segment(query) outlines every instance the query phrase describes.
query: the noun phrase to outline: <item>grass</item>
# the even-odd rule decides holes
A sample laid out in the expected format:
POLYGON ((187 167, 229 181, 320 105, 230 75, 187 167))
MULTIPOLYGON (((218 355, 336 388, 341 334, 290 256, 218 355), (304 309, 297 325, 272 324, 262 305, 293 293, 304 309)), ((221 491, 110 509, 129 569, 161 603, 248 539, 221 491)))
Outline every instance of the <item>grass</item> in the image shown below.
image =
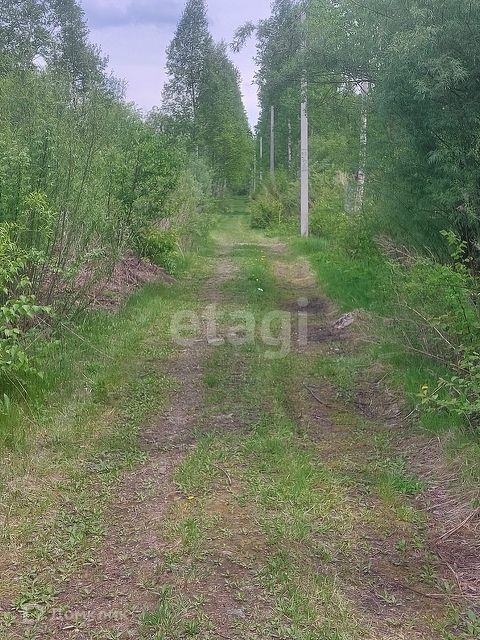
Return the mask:
MULTIPOLYGON (((125 379, 125 370, 131 363, 162 304, 173 296, 170 287, 159 285, 147 287, 132 298, 124 309, 117 315, 101 312, 88 313, 77 325, 64 326, 59 339, 43 344, 38 353, 39 367, 43 374, 43 380, 29 386, 28 403, 22 413, 12 420, 4 419, 0 433, 0 443, 12 449, 28 448, 37 427, 54 420, 55 410, 72 402, 72 396, 82 395, 90 401, 90 410, 105 400, 109 389, 125 379)), ((77 398, 73 398, 73 405, 81 405, 77 398)))
MULTIPOLYGON (((416 625, 431 630, 430 600, 424 599, 417 606, 389 588, 396 581, 436 590, 441 581, 429 553, 424 517, 414 502, 424 489, 423 483, 410 472, 389 431, 357 414, 350 401, 352 390, 376 351, 344 355, 294 351, 277 360, 264 357, 270 348, 257 336, 255 343, 239 346, 227 343, 211 348, 203 368, 204 406, 196 441, 174 471, 177 492, 161 524, 162 555, 149 589, 157 595, 157 605, 140 617, 140 637, 158 640, 193 637, 205 640, 216 636, 215 619, 227 604, 229 612, 225 637, 259 639, 274 637, 301 640, 360 640, 386 636, 386 625, 400 627, 403 634, 416 625), (333 392, 329 411, 314 404, 302 385, 306 379, 333 392), (372 614, 364 598, 379 610, 388 609, 389 621, 372 614), (388 566, 372 566, 380 556, 388 566)), ((124 312, 97 330, 94 357, 84 341, 77 339, 71 347, 72 385, 79 393, 65 392, 38 420, 19 451, 12 452, 3 473, 7 520, 5 543, 12 557, 25 568, 16 584, 6 575, 0 582, 0 595, 13 601, 15 610, 39 619, 48 614, 58 588, 82 564, 93 561, 105 531, 105 508, 123 471, 143 462, 137 435, 146 417, 162 409, 175 387, 164 372, 171 350, 166 341, 171 314, 178 309, 202 307, 198 294, 199 277, 166 289, 149 288, 134 298, 124 312), (28 477, 35 478, 34 495, 26 484, 28 477)), ((225 318, 240 307, 252 315, 258 328, 263 317, 295 293, 274 277, 267 246, 270 241, 249 229, 239 201, 233 215, 224 217, 214 235, 225 246, 242 242, 230 255, 237 268, 221 290, 225 318)), ((478 622, 451 614, 436 635, 444 640, 455 626, 466 635, 478 622)), ((210 268, 216 256, 209 253, 201 259, 199 276, 210 268)), ((293 265, 292 256, 274 257, 293 265)), ((2 630, 8 632, 9 619, 4 617, 2 630)))
POLYGON ((224 290, 229 299, 234 299, 237 305, 242 304, 246 306, 254 305, 264 307, 271 307, 275 300, 276 292, 273 275, 269 264, 264 261, 261 250, 255 252, 251 252, 249 258, 243 258, 243 269, 242 274, 232 280, 225 283, 224 290))
POLYGON ((148 613, 144 614, 142 622, 143 632, 141 637, 150 640, 173 640, 191 637, 197 637, 200 633, 205 624, 205 619, 201 611, 201 604, 197 603, 192 603, 184 599, 174 595, 171 588, 167 586, 161 589, 159 596, 159 601, 156 609, 148 613))
MULTIPOLYGON (((302 380, 326 378, 347 395, 369 359, 369 355, 325 358, 296 352, 277 360, 267 360, 261 339, 254 344, 239 348, 225 344, 211 351, 204 370, 206 425, 215 423, 216 416, 234 414, 238 428, 226 435, 216 430, 203 435, 176 472, 177 485, 186 499, 186 506, 170 510, 176 541, 181 540, 182 562, 176 555, 172 577, 178 591, 187 579, 187 591, 201 592, 222 557, 218 550, 228 549, 233 565, 255 567, 250 577, 230 575, 231 584, 242 581, 242 594, 234 588, 234 595, 247 609, 253 606, 244 592, 261 587, 266 622, 248 620, 231 632, 231 637, 285 637, 301 640, 355 640, 375 636, 374 625, 352 596, 352 589, 366 589, 370 579, 368 570, 370 551, 361 533, 365 530, 400 540, 398 554, 423 556, 426 552, 423 516, 416 511, 413 500, 424 490, 423 483, 409 472, 404 461, 396 452, 388 432, 341 408, 332 418, 347 426, 341 440, 330 442, 328 437, 317 442, 298 422, 302 380), (374 503, 366 505, 361 485, 374 503), (194 565, 185 578, 185 566, 194 565), (362 453, 359 460, 357 452, 360 443, 362 453), (243 529, 239 529, 237 517, 241 519, 243 529), (334 457, 329 451, 336 445, 334 457)), ((263 248, 242 247, 231 254, 239 269, 223 289, 231 308, 238 304, 245 306, 258 322, 289 293, 273 276, 263 248), (254 288, 257 281, 265 285, 265 296, 255 296, 254 288)), ((228 242, 232 234, 243 239, 245 232, 237 217, 223 221, 222 242, 228 242)), ((393 603, 394 595, 384 590, 382 597, 393 603)), ((421 580, 420 568, 412 580, 421 580)))
POLYGON ((334 237, 322 238, 313 237, 307 240, 296 240, 292 242, 292 248, 295 254, 307 256, 325 288, 326 295, 337 301, 342 312, 347 312, 360 308, 371 310, 380 313, 384 312, 387 299, 387 294, 392 277, 387 261, 378 254, 370 252, 363 253, 345 251, 334 237))
POLYGON ((285 622, 279 624, 278 633, 290 637, 308 640, 351 640, 364 637, 361 625, 357 623, 347 599, 343 598, 337 586, 331 578, 300 566, 288 551, 273 553, 265 568, 263 576, 267 587, 275 596, 278 609, 285 622))
POLYGON ((224 448, 219 448, 217 440, 213 434, 209 434, 201 436, 194 453, 186 458, 178 467, 175 474, 175 478, 177 485, 185 496, 194 496, 205 495, 208 491, 213 480, 219 476, 221 472, 218 466, 225 460, 226 454, 224 448))
MULTIPOLYGON (((311 238, 307 240, 293 240, 292 245, 294 253, 308 258, 320 281, 323 289, 336 303, 341 311, 346 312, 361 309, 371 313, 370 332, 364 347, 349 355, 342 357, 326 357, 319 365, 319 373, 334 382, 343 393, 348 394, 357 387, 364 376, 364 371, 381 362, 385 367, 385 381, 390 388, 398 390, 408 404, 405 413, 415 412, 416 423, 419 428, 437 434, 446 442, 445 449, 458 464, 460 473, 467 483, 478 482, 480 474, 478 434, 473 434, 466 421, 457 415, 439 410, 426 410, 420 406, 422 388, 436 389, 439 380, 451 378, 454 372, 448 364, 413 351, 406 345, 410 339, 399 332, 400 321, 385 323, 380 319, 394 317, 398 312, 396 294, 399 274, 393 270, 387 258, 371 247, 355 247, 355 239, 351 240, 352 247, 348 247, 344 239, 331 234, 326 238, 311 238)), ((415 308, 421 303, 420 282, 409 282, 408 270, 402 276, 407 284, 404 293, 411 296, 410 305, 415 308)))
POLYGON ((146 455, 139 449, 138 432, 145 419, 165 405, 174 388, 172 380, 164 372, 172 349, 168 336, 171 314, 187 305, 195 307, 195 288, 201 279, 201 271, 199 279, 187 286, 182 283, 173 286, 151 285, 136 294, 118 314, 94 313, 43 353, 43 367, 46 372, 44 386, 30 406, 31 412, 23 417, 21 436, 15 431, 4 440, 3 466, 0 472, 2 532, 4 557, 17 567, 16 575, 4 574, 0 580, 0 595, 28 608, 36 617, 48 604, 38 594, 37 585, 44 581, 46 590, 54 588, 59 579, 63 581, 94 553, 104 536, 104 511, 121 474, 142 462, 146 455), (36 568, 32 578, 31 567, 36 568))

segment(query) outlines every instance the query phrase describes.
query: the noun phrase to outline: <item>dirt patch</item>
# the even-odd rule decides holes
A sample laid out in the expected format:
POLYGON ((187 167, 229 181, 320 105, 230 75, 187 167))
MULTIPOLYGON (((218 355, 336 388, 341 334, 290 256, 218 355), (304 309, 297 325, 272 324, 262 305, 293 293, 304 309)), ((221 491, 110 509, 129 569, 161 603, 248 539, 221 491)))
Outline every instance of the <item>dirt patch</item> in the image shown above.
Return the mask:
POLYGON ((239 265, 233 262, 227 253, 225 253, 225 248, 222 244, 223 251, 217 259, 215 263, 216 278, 208 281, 205 287, 204 294, 207 301, 211 304, 218 304, 225 301, 225 294, 223 290, 224 285, 234 277, 239 272, 239 265))
POLYGON ((450 577, 457 586, 462 595, 471 600, 472 608, 480 613, 480 538, 479 534, 480 520, 480 510, 472 505, 477 505, 480 498, 479 490, 463 487, 458 483, 454 462, 446 462, 441 441, 413 435, 406 439, 399 438, 398 446, 408 460, 411 468, 426 484, 426 489, 421 498, 423 508, 428 514, 430 526, 430 544, 435 553, 450 572, 450 577))
POLYGON ((337 342, 344 341, 348 339, 348 337, 343 330, 338 330, 334 328, 325 328, 316 326, 312 326, 309 322, 308 331, 308 343, 337 342))
POLYGON ((170 373, 175 375, 179 388, 168 411, 147 423, 141 435, 141 442, 148 459, 147 463, 123 477, 106 518, 108 527, 100 553, 90 565, 64 585, 56 601, 53 615, 38 627, 37 638, 64 637, 89 638, 91 633, 105 629, 117 631, 121 637, 138 637, 138 614, 154 606, 157 600, 156 565, 161 562, 163 547, 161 531, 168 506, 173 502, 186 499, 178 491, 173 481, 174 471, 185 455, 193 441, 193 434, 202 405, 201 382, 201 365, 203 345, 177 353, 170 373))
POLYGON ((428 534, 430 549, 440 563, 446 576, 471 605, 474 610, 480 611, 480 538, 478 532, 480 524, 480 511, 474 507, 480 499, 479 488, 465 487, 459 479, 459 471, 454 460, 447 460, 445 454, 446 442, 441 438, 430 438, 414 432, 413 428, 416 412, 409 414, 401 397, 389 390, 385 383, 386 372, 379 364, 366 371, 355 392, 354 405, 361 414, 387 428, 389 435, 393 438, 395 450, 407 461, 409 472, 425 482, 425 490, 417 502, 417 507, 422 509, 428 519, 428 534))
POLYGON ((282 300, 281 304, 281 308, 292 313, 297 313, 301 312, 309 315, 310 319, 316 318, 324 320, 325 316, 332 312, 332 306, 328 299, 315 297, 316 298, 308 298, 304 295, 305 291, 300 290, 298 299, 292 301, 288 300, 282 300))
POLYGON ((272 241, 268 243, 248 243, 248 242, 228 244, 224 246, 230 249, 240 249, 245 248, 264 249, 264 250, 274 254, 285 254, 288 252, 288 248, 285 243, 272 241))
MULTIPOLYGON (((53 614, 36 627, 36 638, 90 638, 92 634, 106 630, 119 633, 119 637, 139 638, 139 614, 154 607, 158 600, 158 590, 161 586, 158 568, 161 564, 165 548, 162 532, 167 511, 171 504, 189 499, 179 492, 173 480, 174 472, 196 441, 195 432, 204 412, 203 395, 203 365, 208 348, 204 341, 194 341, 189 348, 177 351, 168 368, 168 373, 176 380, 177 388, 169 408, 165 413, 149 420, 142 429, 140 442, 148 458, 145 464, 122 478, 106 518, 108 526, 104 542, 98 556, 81 572, 62 585, 60 594, 56 597, 53 614)), ((229 278, 233 270, 225 258, 218 263, 218 273, 205 283, 204 296, 207 301, 216 301, 222 282, 229 278)), ((134 276, 128 265, 138 265, 133 259, 118 269, 116 281, 120 290, 127 281, 128 286, 135 286, 141 279, 158 277, 158 270, 136 270, 134 276)))
POLYGON ((274 274, 278 281, 288 290, 300 291, 301 296, 308 298, 308 293, 312 293, 312 298, 318 298, 318 292, 316 278, 307 259, 301 258, 295 261, 283 260, 273 260, 272 266, 274 274))

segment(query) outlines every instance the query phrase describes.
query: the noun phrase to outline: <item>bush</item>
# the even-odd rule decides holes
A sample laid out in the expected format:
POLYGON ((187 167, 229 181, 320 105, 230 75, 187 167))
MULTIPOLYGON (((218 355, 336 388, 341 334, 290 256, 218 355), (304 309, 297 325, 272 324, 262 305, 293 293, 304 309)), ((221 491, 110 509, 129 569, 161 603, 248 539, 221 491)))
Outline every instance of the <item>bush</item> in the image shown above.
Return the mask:
POLYGON ((310 218, 310 230, 312 235, 321 237, 327 235, 336 234, 339 230, 347 225, 352 218, 345 213, 345 185, 343 182, 343 175, 331 169, 319 173, 313 172, 311 180, 311 194, 314 204, 311 211, 310 218))
POLYGON ((20 249, 12 237, 13 226, 1 223, 0 228, 0 381, 1 388, 0 399, 0 413, 7 413, 10 409, 10 394, 12 390, 16 392, 24 388, 23 383, 28 377, 41 375, 35 366, 34 360, 28 353, 26 345, 27 338, 32 332, 32 326, 35 316, 42 313, 47 314, 51 311, 46 307, 37 305, 35 298, 31 293, 31 282, 24 274, 29 260, 29 254, 20 249))
POLYGON ((170 195, 165 206, 166 215, 175 222, 178 242, 183 252, 187 252, 203 244, 211 227, 212 221, 213 200, 211 196, 212 190, 212 174, 205 161, 200 158, 192 159, 187 167, 179 176, 176 188, 170 195))
POLYGON ((461 358, 458 364, 458 373, 448 378, 441 378, 436 389, 430 391, 429 387, 424 387, 422 394, 422 403, 429 412, 443 411, 457 416, 466 421, 472 431, 477 434, 480 432, 480 354, 472 349, 463 349, 461 358))
POLYGON ((277 172, 274 179, 270 178, 264 181, 261 191, 253 196, 251 207, 251 223, 253 228, 265 229, 271 227, 278 227, 284 225, 293 226, 296 222, 299 208, 298 199, 298 188, 294 182, 290 182, 288 176, 281 172, 277 172))
POLYGON ((151 260, 154 264, 163 268, 170 273, 174 273, 178 267, 181 256, 179 241, 177 233, 174 229, 163 230, 156 228, 151 228, 139 238, 141 255, 151 260))

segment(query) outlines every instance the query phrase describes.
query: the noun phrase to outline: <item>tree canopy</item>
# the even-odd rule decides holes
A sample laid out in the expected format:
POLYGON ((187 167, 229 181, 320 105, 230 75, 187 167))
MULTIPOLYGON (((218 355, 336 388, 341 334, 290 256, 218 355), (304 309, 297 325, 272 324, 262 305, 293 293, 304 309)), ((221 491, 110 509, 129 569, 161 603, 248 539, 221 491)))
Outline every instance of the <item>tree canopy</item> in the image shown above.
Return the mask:
POLYGON ((172 127, 179 135, 186 136, 192 149, 207 158, 213 170, 218 188, 245 189, 248 183, 253 152, 252 139, 241 95, 239 74, 227 54, 227 48, 223 43, 215 44, 209 32, 205 0, 188 0, 174 37, 167 51, 167 68, 169 79, 164 91, 162 108, 172 127))
MULTIPOLYGON (((271 104, 277 108, 276 166, 287 167, 288 121, 293 121, 295 141, 297 136, 301 76, 307 76, 313 165, 354 174, 361 162, 360 137, 362 105, 361 85, 369 82, 368 161, 367 202, 392 233, 442 251, 440 230, 451 224, 468 244, 470 252, 475 255, 479 231, 480 209, 480 167, 478 151, 480 132, 477 104, 479 100, 478 64, 480 45, 476 36, 480 26, 480 7, 467 0, 408 0, 393 4, 388 0, 366 0, 360 3, 355 0, 307 0, 303 5, 307 19, 302 33, 298 5, 290 0, 274 0, 270 18, 256 25, 260 95, 262 109, 258 132, 267 143, 269 139, 268 123, 271 104)), ((294 146, 293 175, 298 168, 298 150, 294 146)), ((247 25, 240 36, 251 34, 252 26, 247 25)))

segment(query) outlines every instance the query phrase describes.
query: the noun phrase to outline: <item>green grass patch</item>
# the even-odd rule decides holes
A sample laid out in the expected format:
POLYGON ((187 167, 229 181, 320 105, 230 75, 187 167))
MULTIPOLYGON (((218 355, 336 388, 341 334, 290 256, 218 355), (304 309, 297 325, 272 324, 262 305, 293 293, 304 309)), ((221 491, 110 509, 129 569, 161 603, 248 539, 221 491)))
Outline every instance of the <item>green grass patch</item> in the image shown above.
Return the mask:
POLYGON ((306 255, 319 276, 325 289, 326 294, 337 302, 344 313, 360 308, 374 311, 381 314, 385 309, 392 276, 391 270, 387 261, 381 255, 374 253, 361 254, 345 251, 333 238, 311 238, 307 240, 294 240, 291 246, 297 255, 306 255))
POLYGON ((223 289, 230 299, 235 299, 236 303, 256 307, 272 307, 278 296, 277 285, 270 264, 262 250, 257 248, 257 251, 251 251, 249 257, 241 259, 241 269, 238 275, 224 284, 223 289))
POLYGON ((181 282, 175 286, 151 285, 137 293, 117 315, 98 313, 88 314, 79 324, 64 332, 62 339, 49 345, 42 354, 45 377, 43 386, 23 414, 21 424, 11 424, 10 441, 11 449, 0 472, 0 486, 3 492, 1 517, 4 524, 2 535, 6 548, 19 549, 18 558, 19 573, 17 582, 0 582, 0 593, 6 597, 23 598, 22 565, 39 573, 46 571, 49 583, 64 580, 92 555, 104 538, 104 511, 121 474, 142 462, 146 456, 139 448, 138 433, 145 419, 163 408, 174 388, 173 381, 165 374, 167 361, 172 351, 169 333, 171 316, 178 309, 199 304, 194 295, 201 278, 193 285, 181 282))
POLYGON ((159 600, 156 609, 143 615, 142 623, 142 638, 146 640, 173 640, 199 636, 206 624, 206 618, 202 611, 202 604, 178 596, 167 586, 161 589, 159 593, 159 600))
POLYGON ((193 497, 206 494, 209 490, 214 479, 218 477, 222 472, 220 466, 227 458, 226 446, 221 442, 212 434, 207 434, 200 438, 194 452, 185 459, 178 467, 175 474, 175 480, 178 487, 185 495, 193 497))
POLYGON ((261 522, 267 536, 272 545, 296 542, 310 543, 315 537, 334 531, 338 536, 352 531, 354 517, 348 508, 347 489, 331 470, 319 464, 315 459, 314 452, 299 443, 295 425, 289 419, 276 415, 267 415, 255 427, 252 435, 245 443, 245 451, 251 470, 249 476, 251 499, 257 503, 262 514, 261 522), (340 502, 343 506, 341 511, 337 509, 340 502))

